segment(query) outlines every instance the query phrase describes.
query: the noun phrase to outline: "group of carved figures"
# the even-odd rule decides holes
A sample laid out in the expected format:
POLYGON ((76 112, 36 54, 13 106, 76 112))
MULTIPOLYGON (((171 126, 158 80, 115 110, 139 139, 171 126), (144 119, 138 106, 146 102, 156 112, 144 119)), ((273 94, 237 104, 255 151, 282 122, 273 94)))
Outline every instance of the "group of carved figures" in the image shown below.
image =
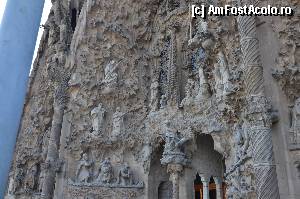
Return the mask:
MULTIPOLYGON (((106 110, 100 102, 98 105, 98 106, 91 110, 92 126, 92 134, 97 136, 102 135, 103 135, 103 128, 105 120, 106 112, 106 110)), ((115 112, 114 112, 112 120, 113 122, 113 126, 111 134, 111 138, 114 139, 115 139, 121 134, 124 127, 124 119, 125 113, 123 113, 121 112, 119 107, 117 107, 115 112)))
MULTIPOLYGON (((198 69, 199 85, 199 89, 197 97, 201 99, 210 97, 209 87, 206 75, 205 74, 205 68, 207 65, 208 55, 211 51, 214 45, 214 39, 213 33, 209 30, 208 25, 206 21, 200 18, 196 25, 196 31, 194 36, 189 39, 188 46, 192 49, 193 53, 193 61, 194 59, 193 68, 198 69)), ((229 69, 226 58, 223 52, 219 51, 217 55, 214 67, 215 91, 217 97, 225 96, 233 93, 235 89, 233 85, 230 80, 230 74, 229 69)), ((192 88, 189 85, 188 88, 192 88)), ((187 90, 186 92, 192 92, 187 90)))
MULTIPOLYGON (((215 45, 213 36, 212 32, 208 28, 207 21, 201 20, 197 24, 196 31, 195 35, 189 39, 188 45, 191 50, 192 54, 192 65, 193 71, 197 74, 197 83, 192 77, 187 80, 185 97, 182 101, 180 106, 182 107, 193 99, 193 91, 197 84, 198 88, 195 98, 199 100, 205 100, 211 96, 211 92, 210 87, 206 73, 206 70, 208 62, 208 54, 212 54, 212 49, 215 45), (196 68, 197 72, 195 72, 196 68)), ((214 77, 215 83, 214 85, 215 95, 217 98, 221 98, 224 96, 228 96, 236 91, 236 86, 231 82, 232 76, 231 78, 229 67, 225 55, 221 49, 217 54, 215 60, 214 69, 214 77)), ((150 106, 152 111, 156 110, 158 104, 160 109, 165 108, 169 102, 170 98, 169 93, 171 88, 168 88, 173 85, 167 85, 167 93, 162 92, 163 83, 159 80, 155 80, 152 81, 150 89, 151 89, 151 93, 150 106)), ((164 53, 164 54, 169 54, 167 60, 173 60, 175 56, 174 54, 176 46, 172 44, 172 40, 173 36, 169 42, 173 45, 167 45, 169 49, 167 51, 173 53, 164 53)), ((170 68, 174 67, 175 61, 170 61, 167 63, 169 69, 170 68)), ((169 83, 170 79, 173 77, 167 77, 169 83)), ((168 76, 172 73, 168 71, 168 76)), ((171 34, 175 34, 174 30, 171 34)))
POLYGON ((114 170, 109 158, 106 158, 102 161, 98 170, 94 176, 93 170, 94 162, 90 160, 89 161, 88 154, 84 153, 82 156, 82 158, 79 162, 76 173, 76 182, 78 183, 87 184, 91 183, 92 184, 103 185, 103 186, 107 185, 122 186, 135 186, 139 184, 134 182, 132 170, 126 162, 122 165, 118 172, 117 180, 114 176, 114 170))

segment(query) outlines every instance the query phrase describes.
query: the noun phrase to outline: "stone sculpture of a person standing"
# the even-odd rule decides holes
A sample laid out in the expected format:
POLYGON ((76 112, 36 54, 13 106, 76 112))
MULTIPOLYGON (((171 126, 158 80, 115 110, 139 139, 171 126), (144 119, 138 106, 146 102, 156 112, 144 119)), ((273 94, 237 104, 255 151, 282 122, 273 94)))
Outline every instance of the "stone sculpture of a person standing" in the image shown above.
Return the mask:
POLYGON ((99 105, 96 107, 91 111, 92 123, 92 128, 93 126, 92 133, 95 135, 100 135, 102 132, 103 125, 106 111, 102 104, 100 102, 99 105))
POLYGON ((89 155, 85 153, 82 155, 82 159, 79 162, 76 173, 77 181, 81 183, 88 183, 89 180, 91 176, 91 172, 90 170, 92 166, 93 162, 89 160, 88 156, 89 155))
POLYGON ((120 107, 117 107, 115 113, 113 115, 113 123, 112 138, 115 139, 120 135, 124 126, 124 118, 125 114, 120 111, 120 107))
POLYGON ((105 158, 103 162, 102 162, 100 166, 99 173, 97 180, 98 182, 102 183, 107 184, 111 183, 113 176, 113 171, 111 163, 109 158, 105 158))
POLYGON ((119 172, 118 180, 118 184, 120 184, 124 186, 132 185, 133 184, 132 173, 130 168, 128 164, 126 162, 122 167, 120 171, 119 172))
POLYGON ((291 143, 294 144, 300 143, 300 98, 298 98, 295 102, 295 104, 292 110, 292 125, 290 131, 292 135, 291 138, 291 143))

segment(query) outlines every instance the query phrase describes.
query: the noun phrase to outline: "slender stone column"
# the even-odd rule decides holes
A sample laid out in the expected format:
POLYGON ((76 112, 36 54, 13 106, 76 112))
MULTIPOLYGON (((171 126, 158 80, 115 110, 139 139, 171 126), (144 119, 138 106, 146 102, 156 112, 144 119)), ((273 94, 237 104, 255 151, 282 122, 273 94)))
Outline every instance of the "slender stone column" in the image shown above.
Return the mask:
POLYGON ((201 176, 201 180, 203 185, 203 199, 209 199, 209 181, 210 181, 209 177, 205 176, 201 176))
POLYGON ((4 196, 7 180, 12 158, 21 116, 23 108, 29 73, 35 45, 44 3, 44 0, 8 0, 6 6, 4 15, 0 27, 0 92, 2 96, 0 99, 0 161, 0 199, 4 196))
POLYGON ((223 194, 222 187, 222 178, 220 177, 214 177, 214 179, 216 186, 216 198, 218 199, 222 199, 223 194))
POLYGON ((179 164, 169 164, 167 168, 167 170, 170 175, 170 181, 171 181, 173 186, 172 187, 172 199, 179 199, 179 175, 182 170, 183 170, 183 166, 179 164))
POLYGON ((46 171, 45 178, 42 189, 42 198, 48 199, 52 199, 54 190, 56 173, 60 169, 61 163, 59 159, 58 161, 59 155, 60 139, 61 135, 61 131, 63 120, 63 116, 67 98, 66 89, 67 91, 69 76, 67 75, 62 77, 62 79, 55 94, 54 105, 54 112, 52 120, 52 124, 51 129, 47 155, 45 165, 46 163, 46 171))
MULTIPOLYGON (((254 169, 256 180, 256 191, 258 199, 276 199, 280 198, 279 193, 276 170, 276 167, 274 163, 273 149, 271 129, 272 121, 271 123, 270 105, 264 94, 263 71, 259 49, 259 42, 257 36, 256 21, 254 16, 238 16, 238 28, 239 26, 241 48, 243 56, 244 67, 245 85, 247 105, 246 112, 246 119, 249 124, 248 132, 251 138, 251 142, 253 150, 253 154, 252 154, 254 165, 254 169)), ((246 5, 252 2, 246 1, 246 5)))

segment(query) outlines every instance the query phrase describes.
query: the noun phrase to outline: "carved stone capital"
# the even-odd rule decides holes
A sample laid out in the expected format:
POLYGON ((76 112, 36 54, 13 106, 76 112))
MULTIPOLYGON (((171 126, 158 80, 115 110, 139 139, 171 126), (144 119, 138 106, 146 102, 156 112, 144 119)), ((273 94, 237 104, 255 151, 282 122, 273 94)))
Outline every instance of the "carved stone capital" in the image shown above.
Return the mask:
POLYGON ((179 173, 182 172, 183 168, 184 167, 180 164, 168 164, 167 168, 167 172, 171 174, 179 173))

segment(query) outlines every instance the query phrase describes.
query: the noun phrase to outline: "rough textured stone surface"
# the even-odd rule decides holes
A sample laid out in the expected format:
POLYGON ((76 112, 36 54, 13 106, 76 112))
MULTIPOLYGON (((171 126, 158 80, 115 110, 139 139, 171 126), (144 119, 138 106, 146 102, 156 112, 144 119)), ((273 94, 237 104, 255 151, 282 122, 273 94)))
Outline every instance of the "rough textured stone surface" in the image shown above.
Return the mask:
MULTIPOLYGON (((288 198, 295 199, 300 198, 300 151, 300 115, 299 4, 298 0, 276 1, 255 1, 256 5, 291 6, 295 12, 294 17, 215 17, 191 19, 189 13, 189 2, 184 0, 142 0, 138 1, 128 0, 101 1, 97 0, 53 0, 53 5, 45 30, 31 76, 5 199, 40 198, 69 198, 88 199, 113 198, 117 199, 134 198, 162 199, 167 198, 195 198, 194 181, 197 175, 202 182, 204 198, 208 195, 208 184, 212 178, 219 190, 216 194, 219 199, 224 191, 227 198, 242 199, 288 198), (222 182, 227 184, 226 190, 221 190, 222 182)), ((237 2, 224 0, 209 2, 216 5, 233 4, 237 2)), ((242 1, 244 5, 250 2, 242 1)))

